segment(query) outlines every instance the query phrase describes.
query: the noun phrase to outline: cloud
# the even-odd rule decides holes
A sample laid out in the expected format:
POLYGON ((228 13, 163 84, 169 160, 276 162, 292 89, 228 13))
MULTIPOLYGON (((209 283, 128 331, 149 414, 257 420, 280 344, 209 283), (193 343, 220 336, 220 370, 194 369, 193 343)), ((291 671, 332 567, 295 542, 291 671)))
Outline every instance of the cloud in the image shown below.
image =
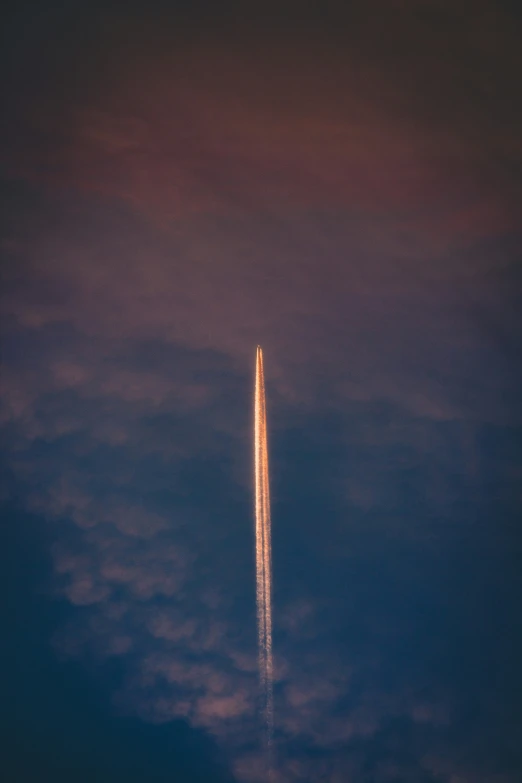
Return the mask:
MULTIPOLYGON (((123 200, 161 225, 197 214, 347 207, 377 217, 390 209, 408 225, 408 218, 423 221, 434 243, 444 236, 476 236, 518 225, 511 207, 519 187, 505 156, 520 160, 517 139, 516 79, 520 57, 511 13, 490 2, 454 5, 445 1, 427 5, 379 2, 370 8, 361 3, 335 10, 328 26, 299 8, 300 24, 278 30, 275 23, 249 23, 236 7, 236 32, 218 24, 196 34, 179 24, 180 39, 172 46, 173 25, 153 8, 147 22, 107 15, 105 39, 88 42, 106 56, 102 75, 93 67, 72 93, 59 92, 50 78, 35 97, 29 85, 21 85, 24 131, 6 136, 9 166, 29 177, 123 200)), ((57 48, 63 67, 71 66, 71 53, 57 48)), ((92 61, 92 51, 82 52, 85 63, 92 61)), ((252 21, 263 9, 248 9, 252 21)))
MULTIPOLYGON (((237 610, 245 585, 243 573, 251 570, 246 551, 232 556, 226 546, 204 545, 210 530, 184 518, 187 510, 173 506, 170 518, 131 500, 134 492, 143 497, 156 485, 156 491, 164 492, 178 457, 174 456, 159 487, 155 475, 137 471, 127 477, 120 444, 109 444, 111 472, 101 475, 77 467, 90 451, 88 429, 67 453, 69 465, 65 472, 59 457, 47 493, 36 496, 35 507, 56 525, 66 521, 71 527, 53 547, 56 587, 82 613, 55 641, 62 654, 103 658, 116 656, 125 661, 126 681, 115 698, 118 709, 157 723, 181 718, 214 734, 233 757, 238 780, 263 780, 262 767, 255 748, 259 729, 257 714, 257 670, 253 613, 237 610)), ((369 742, 391 716, 402 716, 411 722, 438 727, 441 706, 413 695, 407 698, 397 688, 385 698, 378 690, 357 693, 359 679, 372 678, 376 661, 368 662, 358 654, 342 662, 328 643, 329 627, 321 627, 315 602, 301 598, 279 607, 276 683, 281 781, 298 781, 324 774, 333 775, 337 764, 346 769, 341 750, 349 743, 369 742), (303 748, 331 754, 330 760, 302 762, 303 748)), ((33 456, 27 480, 32 484, 40 469, 33 456)), ((144 468, 147 458, 144 454, 139 464, 144 468)), ((124 450, 133 446, 127 439, 124 450)))
MULTIPOLYGON (((181 718, 212 733, 230 754, 238 781, 263 780, 262 765, 254 749, 258 738, 256 661, 248 485, 238 483, 230 454, 243 455, 243 427, 223 427, 217 393, 206 392, 210 405, 192 407, 168 396, 158 405, 124 394, 115 399, 115 384, 92 385, 93 373, 74 373, 75 383, 71 390, 69 374, 51 373, 51 390, 34 393, 23 419, 15 418, 17 448, 10 457, 33 508, 48 519, 59 538, 53 550, 57 589, 80 613, 55 641, 62 653, 99 659, 116 656, 124 662, 125 680, 114 700, 119 710, 156 723, 181 718), (122 439, 99 439, 99 417, 106 405, 122 439), (221 471, 211 504, 204 493, 213 471, 221 471), (82 425, 69 431, 56 426, 66 412, 82 425), (166 421, 176 443, 161 445, 166 421), (38 436, 25 424, 29 418, 40 425, 38 436), (185 421, 184 429, 175 429, 178 415, 185 421), (74 395, 64 410, 63 395, 74 395)), ((328 484, 344 517, 342 534, 332 519, 322 523, 328 534, 318 538, 312 575, 333 545, 336 555, 326 560, 330 577, 316 572, 315 582, 278 572, 285 560, 285 540, 276 549, 276 570, 284 593, 277 597, 276 687, 278 772, 281 783, 342 778, 348 774, 360 776, 395 720, 421 739, 411 758, 377 761, 372 773, 376 780, 420 780, 432 773, 449 782, 456 773, 473 780, 473 761, 468 772, 456 772, 455 749, 441 750, 449 760, 443 764, 436 754, 426 758, 422 736, 428 734, 431 749, 452 724, 452 694, 424 691, 422 673, 389 673, 399 641, 409 634, 398 609, 405 597, 372 600, 368 580, 384 547, 392 563, 396 537, 407 548, 442 532, 422 519, 412 527, 410 516, 390 526, 390 508, 403 509, 399 470, 416 470, 424 459, 433 467, 433 453, 447 463, 439 477, 443 484, 453 475, 449 455, 456 446, 438 431, 439 420, 408 418, 384 426, 366 413, 349 435, 353 449, 358 449, 360 467, 337 461, 337 471, 350 476, 328 484), (366 486, 362 507, 383 514, 381 532, 369 516, 365 521, 383 540, 374 542, 371 557, 352 535, 368 469, 377 480, 366 486), (344 507, 337 493, 349 489, 344 507), (354 596, 343 584, 357 586, 354 596), (400 460, 389 458, 400 447, 400 460)), ((314 542, 307 519, 290 511, 281 520, 276 501, 275 535, 295 541, 292 528, 299 522, 299 546, 314 542)), ((435 492, 442 514, 447 514, 456 492, 448 482, 448 497, 435 492)), ((404 560, 406 606, 411 600, 408 559, 404 560)), ((306 553, 294 553, 306 573, 306 553)), ((393 592, 401 583, 396 575, 388 588, 393 592)), ((318 486, 323 480, 319 470, 314 479, 318 486)), ((337 442, 345 442, 346 433, 339 432, 337 442)))
POLYGON ((58 540, 54 553, 57 589, 79 613, 57 642, 59 649, 75 656, 119 657, 127 677, 115 700, 119 710, 156 723, 181 718, 214 734, 233 760, 238 780, 262 780, 257 743, 255 627, 248 591, 252 573, 249 428, 252 345, 266 343, 276 487, 276 504, 284 501, 275 568, 297 561, 303 565, 281 580, 283 593, 277 602, 276 689, 280 783, 360 776, 397 721, 420 738, 411 758, 396 760, 393 750, 371 770, 377 780, 421 780, 431 774, 449 782, 456 773, 458 750, 447 750, 448 762, 427 761, 423 742, 436 747, 452 714, 453 694, 423 691, 423 674, 392 671, 399 641, 412 633, 400 612, 412 611, 411 598, 433 566, 426 553, 456 546, 445 528, 463 529, 451 510, 483 478, 478 426, 516 421, 511 359, 500 356, 461 307, 461 287, 512 334, 512 323, 501 310, 508 299, 494 272, 494 247, 454 265, 443 255, 437 268, 418 270, 412 260, 418 250, 430 255, 420 233, 413 248, 398 239, 398 228, 324 214, 286 214, 285 220, 199 217, 162 234, 129 209, 79 198, 73 207, 53 204, 63 223, 15 243, 25 276, 10 279, 12 297, 6 306, 13 349, 8 368, 4 418, 11 464, 32 509, 49 519, 58 540), (314 487, 335 505, 331 516, 305 499, 314 487), (306 442, 278 454, 277 443, 292 443, 292 431, 302 432, 306 442), (310 453, 319 455, 312 474, 299 459, 310 453), (415 583, 410 560, 399 552, 401 546, 424 575, 415 583), (387 576, 387 563, 398 558, 400 576, 387 576), (386 580, 378 597, 368 579, 386 580), (304 472, 294 484, 291 473, 294 462, 304 472), (326 410, 333 417, 335 433, 322 420, 326 410), (333 462, 324 451, 324 438, 335 453, 333 462), (401 262, 388 259, 401 246, 401 262), (353 594, 341 585, 359 585, 353 594))

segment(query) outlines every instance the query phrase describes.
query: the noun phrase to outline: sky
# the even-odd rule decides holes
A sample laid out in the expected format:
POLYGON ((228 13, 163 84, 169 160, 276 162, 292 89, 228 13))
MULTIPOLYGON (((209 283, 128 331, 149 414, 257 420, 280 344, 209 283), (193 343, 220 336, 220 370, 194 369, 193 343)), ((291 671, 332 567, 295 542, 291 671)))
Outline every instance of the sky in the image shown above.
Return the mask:
POLYGON ((2 210, 1 372, 2 638, 2 778, 9 783, 261 783, 266 780, 258 699, 252 480, 253 385, 256 345, 264 350, 272 505, 275 743, 275 783, 519 783, 522 773, 522 531, 522 316, 522 189, 521 16, 516 3, 488 0, 370 0, 307 2, 22 2, 12 3, 1 35, 7 106, 0 134, 2 210))

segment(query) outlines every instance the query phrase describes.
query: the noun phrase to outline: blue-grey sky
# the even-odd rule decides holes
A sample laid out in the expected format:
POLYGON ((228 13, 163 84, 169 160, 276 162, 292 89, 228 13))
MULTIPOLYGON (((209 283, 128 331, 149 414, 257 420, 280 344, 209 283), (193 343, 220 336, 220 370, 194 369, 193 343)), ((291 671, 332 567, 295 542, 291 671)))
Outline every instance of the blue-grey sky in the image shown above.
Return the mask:
POLYGON ((2 427, 6 660, 2 670, 8 696, 2 708, 8 781, 261 783, 263 777, 258 710, 252 510, 252 388, 256 344, 263 345, 266 372, 273 524, 276 783, 517 783, 522 772, 521 491, 522 486, 520 180, 519 16, 510 2, 374 2, 349 4, 224 4, 118 4, 18 5, 10 14, 6 38, 9 108, 3 130, 2 427))

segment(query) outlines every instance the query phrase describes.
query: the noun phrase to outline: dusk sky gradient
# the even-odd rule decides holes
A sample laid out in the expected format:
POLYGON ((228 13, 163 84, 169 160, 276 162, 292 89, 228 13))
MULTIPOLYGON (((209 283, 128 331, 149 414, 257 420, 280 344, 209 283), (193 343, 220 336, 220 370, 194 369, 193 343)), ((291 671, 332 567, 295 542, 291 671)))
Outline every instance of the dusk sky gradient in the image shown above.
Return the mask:
POLYGON ((263 346, 268 411, 272 513, 276 783, 519 783, 522 778, 522 365, 522 178, 522 18, 517 3, 488 0, 356 0, 352 2, 20 2, 12 4, 2 35, 7 108, 0 133, 2 169, 1 375, 3 635, 2 778, 9 783, 263 783, 258 708, 252 477, 252 404, 256 345, 263 346))

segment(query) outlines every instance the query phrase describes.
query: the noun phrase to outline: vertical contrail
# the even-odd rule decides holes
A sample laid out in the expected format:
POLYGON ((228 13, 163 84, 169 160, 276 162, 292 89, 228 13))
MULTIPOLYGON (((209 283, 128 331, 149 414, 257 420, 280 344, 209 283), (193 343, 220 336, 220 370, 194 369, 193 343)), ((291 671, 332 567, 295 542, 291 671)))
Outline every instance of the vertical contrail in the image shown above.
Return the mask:
POLYGON ((262 703, 265 722, 268 766, 270 776, 272 765, 273 706, 272 618, 271 603, 271 528, 268 459, 266 411, 263 358, 262 349, 258 345, 256 360, 254 438, 255 506, 256 568, 256 589, 258 632, 258 648, 262 703))

